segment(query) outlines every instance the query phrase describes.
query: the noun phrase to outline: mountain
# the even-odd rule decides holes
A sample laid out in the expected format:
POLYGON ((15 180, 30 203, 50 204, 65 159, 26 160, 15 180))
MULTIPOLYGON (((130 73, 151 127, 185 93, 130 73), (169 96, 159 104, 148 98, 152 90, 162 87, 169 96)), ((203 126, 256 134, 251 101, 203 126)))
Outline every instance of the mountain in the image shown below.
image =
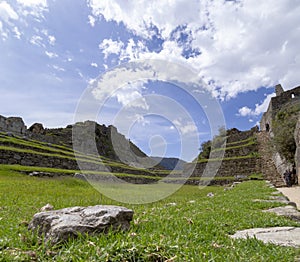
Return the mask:
POLYGON ((161 166, 168 170, 183 170, 184 166, 187 162, 186 162, 183 160, 176 158, 166 158, 156 157, 152 157, 150 158, 157 162, 161 166))

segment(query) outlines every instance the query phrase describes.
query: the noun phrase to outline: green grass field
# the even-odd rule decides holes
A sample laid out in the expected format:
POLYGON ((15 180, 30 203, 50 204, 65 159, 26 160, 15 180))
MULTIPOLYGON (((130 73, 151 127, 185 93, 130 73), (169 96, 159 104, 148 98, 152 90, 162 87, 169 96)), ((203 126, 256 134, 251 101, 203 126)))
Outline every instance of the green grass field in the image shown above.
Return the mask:
POLYGON ((86 182, 66 177, 53 179, 29 177, 0 166, 0 261, 170 261, 288 261, 295 261, 299 255, 299 249, 275 246, 271 244, 266 245, 256 239, 240 240, 232 240, 228 235, 232 234, 237 230, 256 227, 289 226, 298 225, 291 220, 268 213, 263 213, 261 210, 281 205, 277 203, 253 202, 253 199, 266 199, 270 196, 273 189, 269 188, 264 181, 250 181, 242 183, 232 190, 224 191, 224 187, 206 187, 201 189, 196 186, 184 186, 172 196, 155 203, 144 205, 133 205, 118 203, 109 199, 102 195, 86 182), (99 236, 83 236, 76 240, 72 240, 59 246, 50 247, 46 245, 34 235, 27 230, 27 224, 35 213, 47 203, 51 203, 57 209, 78 205, 84 206, 102 204, 122 205, 134 210, 135 214, 130 231, 126 232, 111 233, 99 236), (208 192, 212 192, 215 196, 211 198, 207 197, 208 192))

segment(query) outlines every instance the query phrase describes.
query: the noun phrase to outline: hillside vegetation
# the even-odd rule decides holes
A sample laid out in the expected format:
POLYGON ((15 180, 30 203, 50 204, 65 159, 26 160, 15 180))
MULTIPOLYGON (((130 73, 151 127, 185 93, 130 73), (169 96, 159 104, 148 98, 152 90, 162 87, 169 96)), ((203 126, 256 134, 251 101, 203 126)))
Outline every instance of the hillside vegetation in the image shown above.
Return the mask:
POLYGON ((296 103, 288 104, 283 107, 277 112, 272 124, 273 128, 274 136, 273 140, 277 150, 288 162, 293 163, 294 161, 296 146, 294 135, 296 124, 300 115, 300 100, 296 103))

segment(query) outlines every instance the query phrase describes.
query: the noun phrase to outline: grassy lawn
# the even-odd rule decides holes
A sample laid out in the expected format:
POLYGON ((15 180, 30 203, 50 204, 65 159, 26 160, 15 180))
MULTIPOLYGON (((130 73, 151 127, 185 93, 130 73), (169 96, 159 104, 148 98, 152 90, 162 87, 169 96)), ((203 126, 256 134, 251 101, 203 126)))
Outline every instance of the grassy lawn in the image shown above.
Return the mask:
POLYGON ((285 218, 268 213, 261 212, 261 210, 281 205, 276 203, 268 203, 252 202, 253 199, 267 199, 273 190, 267 187, 264 181, 250 181, 242 183, 232 190, 224 191, 224 187, 206 187, 200 190, 198 186, 185 186, 168 198, 155 203, 144 205, 131 205, 114 202, 102 195, 86 182, 66 177, 55 179, 29 177, 0 167, 0 261, 168 261, 294 261, 299 255, 299 249, 275 246, 271 244, 267 245, 255 239, 241 240, 233 240, 227 236, 238 230, 256 227, 291 226, 298 224, 285 218), (127 206, 135 211, 134 218, 130 231, 126 232, 110 233, 108 235, 83 237, 58 246, 51 247, 44 244, 34 235, 28 232, 26 224, 39 209, 47 203, 51 203, 56 209, 78 205, 84 206, 100 204, 112 204, 127 206), (213 192, 214 197, 207 197, 208 192, 213 192))

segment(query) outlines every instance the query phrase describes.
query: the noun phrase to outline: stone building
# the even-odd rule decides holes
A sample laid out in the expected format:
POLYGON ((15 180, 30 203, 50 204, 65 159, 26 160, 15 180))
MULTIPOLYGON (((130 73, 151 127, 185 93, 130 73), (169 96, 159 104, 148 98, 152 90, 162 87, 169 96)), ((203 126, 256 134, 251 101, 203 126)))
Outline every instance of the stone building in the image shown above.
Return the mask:
POLYGON ((275 87, 276 96, 271 98, 271 100, 268 107, 267 112, 264 113, 260 122, 260 130, 265 131, 272 133, 272 121, 275 117, 276 113, 285 105, 299 102, 300 98, 300 86, 297 87, 293 89, 286 91, 285 92, 280 84, 275 87))

